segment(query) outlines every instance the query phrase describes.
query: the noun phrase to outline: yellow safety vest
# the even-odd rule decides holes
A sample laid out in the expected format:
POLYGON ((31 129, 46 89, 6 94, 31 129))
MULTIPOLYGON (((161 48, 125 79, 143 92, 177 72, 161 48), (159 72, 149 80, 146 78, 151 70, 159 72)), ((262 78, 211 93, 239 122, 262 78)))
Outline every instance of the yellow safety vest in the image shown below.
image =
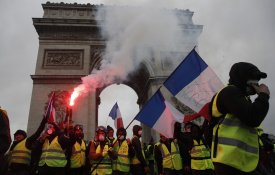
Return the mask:
MULTIPOLYGON (((108 154, 109 147, 107 142, 103 149, 102 153, 103 157, 103 159, 101 158, 98 160, 93 160, 91 168, 91 171, 94 170, 91 174, 92 175, 111 175, 112 173, 112 167, 111 160, 108 154)), ((100 145, 98 145, 96 149, 96 153, 101 153, 100 149, 100 145)))
POLYGON ((50 167, 65 167, 67 163, 67 162, 64 151, 58 142, 58 136, 56 136, 52 141, 50 144, 48 139, 45 140, 45 141, 42 148, 42 154, 40 158, 39 165, 40 166, 46 165, 50 167))
MULTIPOLYGON (((211 151, 211 156, 213 162, 221 163, 235 168, 244 172, 250 172, 256 169, 259 159, 259 146, 257 130, 256 128, 246 126, 236 117, 232 114, 228 113, 213 129, 213 137, 211 151)), ((217 105, 217 98, 219 94, 217 94, 214 98, 212 106, 212 117, 222 117, 222 113, 218 110, 217 105)))
POLYGON ((108 143, 112 145, 113 144, 116 142, 116 138, 115 138, 112 140, 107 137, 107 141, 110 142, 108 143))
POLYGON ((11 158, 10 162, 13 163, 18 163, 23 164, 30 165, 31 157, 31 150, 30 150, 25 146, 26 142, 26 137, 25 139, 18 143, 11 152, 11 158))
POLYGON ((193 140, 194 145, 190 152, 191 160, 191 169, 198 170, 203 170, 210 169, 214 170, 214 166, 212 161, 211 159, 210 150, 205 146, 201 140, 200 139, 200 143, 199 143, 195 140, 193 140))
MULTIPOLYGON (((137 156, 136 156, 136 152, 135 153, 134 157, 131 159, 131 164, 137 165, 137 164, 141 164, 141 162, 139 161, 139 159, 137 158, 137 156)), ((145 158, 144 150, 143 150, 141 145, 142 155, 143 155, 144 160, 146 160, 146 158, 145 158)), ((138 137, 134 135, 133 138, 135 137, 138 137)), ((135 151, 136 151, 136 150, 135 151)))
POLYGON ((119 147, 118 141, 117 143, 114 147, 114 151, 117 152, 117 156, 118 156, 116 160, 113 160, 113 170, 117 170, 123 172, 129 172, 130 170, 130 161, 129 157, 128 152, 129 149, 128 144, 126 140, 125 139, 119 147))
MULTIPOLYGON (((154 150, 153 153, 149 155, 150 156, 146 159, 150 160, 154 160, 154 150)), ((147 151, 149 154, 149 151, 152 145, 147 145, 147 151)))
POLYGON ((182 168, 182 161, 179 150, 178 146, 173 140, 171 143, 171 154, 165 144, 159 142, 157 143, 156 144, 161 152, 163 160, 162 161, 163 168, 165 168, 173 170, 181 170, 182 168))
POLYGON ((86 146, 84 141, 82 140, 81 144, 79 144, 76 140, 76 142, 73 147, 72 152, 71 158, 70 160, 71 164, 71 168, 79 168, 85 165, 86 156, 85 155, 86 146))

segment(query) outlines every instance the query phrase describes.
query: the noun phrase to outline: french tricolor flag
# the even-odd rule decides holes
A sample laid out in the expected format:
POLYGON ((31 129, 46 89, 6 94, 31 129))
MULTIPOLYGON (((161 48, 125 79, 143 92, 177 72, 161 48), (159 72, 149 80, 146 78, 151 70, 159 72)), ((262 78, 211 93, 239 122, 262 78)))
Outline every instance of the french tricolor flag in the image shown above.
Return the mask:
POLYGON ((174 134, 174 126, 175 122, 179 122, 182 123, 184 118, 182 113, 172 106, 169 102, 165 100, 159 89, 146 103, 141 110, 137 115, 135 118, 137 120, 151 128, 162 134, 168 138, 172 138, 174 134))
POLYGON ((47 120, 49 122, 56 122, 56 118, 55 116, 56 114, 54 104, 55 98, 55 94, 54 91, 48 103, 48 105, 46 110, 44 116, 47 120))
POLYGON ((184 104, 189 107, 200 115, 196 115, 199 117, 201 115, 207 119, 209 118, 208 113, 208 105, 212 98, 215 93, 224 87, 223 83, 220 80, 214 72, 204 61, 198 54, 194 48, 180 64, 175 70, 167 79, 164 83, 164 86, 180 101, 184 104))
POLYGON ((110 117, 114 120, 114 124, 116 129, 123 127, 124 127, 123 122, 119 108, 117 102, 116 102, 114 106, 112 108, 109 114, 110 117))

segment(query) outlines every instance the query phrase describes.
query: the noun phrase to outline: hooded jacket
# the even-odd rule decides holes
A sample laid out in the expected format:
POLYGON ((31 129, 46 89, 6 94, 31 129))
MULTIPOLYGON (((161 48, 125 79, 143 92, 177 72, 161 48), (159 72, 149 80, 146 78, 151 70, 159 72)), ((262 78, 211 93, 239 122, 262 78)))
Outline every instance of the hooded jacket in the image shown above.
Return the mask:
POLYGON ((135 151, 135 155, 141 163, 141 164, 143 167, 147 166, 147 164, 145 158, 142 153, 142 148, 141 143, 138 137, 138 131, 142 129, 142 127, 138 125, 134 125, 133 128, 133 132, 134 138, 133 136, 131 143, 132 141, 132 145, 135 151))
POLYGON ((138 131, 142 129, 142 127, 138 125, 134 125, 133 128, 133 135, 139 136, 138 135, 138 131))
POLYGON ((248 86, 247 83, 248 80, 259 80, 262 78, 266 78, 266 74, 260 71, 257 67, 249 63, 241 62, 233 65, 230 71, 229 75, 230 77, 229 82, 229 86, 225 87, 219 94, 217 101, 217 106, 220 112, 224 113, 222 114, 230 113, 239 118, 241 122, 251 127, 255 127, 259 126, 264 119, 268 111, 269 107, 269 95, 265 93, 259 93, 253 103, 249 98, 249 94, 247 94, 246 90, 248 86))
POLYGON ((230 84, 234 85, 241 89, 241 90, 245 92, 247 87, 248 87, 247 82, 249 80, 258 80, 258 81, 262 78, 266 78, 267 76, 267 74, 263 72, 262 72, 254 65, 250 63, 243 62, 239 62, 239 63, 234 64, 231 68, 229 75, 230 76, 229 83, 230 84))

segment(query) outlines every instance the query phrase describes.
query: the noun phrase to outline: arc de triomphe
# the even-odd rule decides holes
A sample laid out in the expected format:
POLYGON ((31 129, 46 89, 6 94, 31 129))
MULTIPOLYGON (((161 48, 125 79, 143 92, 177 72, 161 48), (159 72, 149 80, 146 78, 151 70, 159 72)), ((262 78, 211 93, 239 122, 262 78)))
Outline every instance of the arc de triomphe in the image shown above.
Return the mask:
MULTIPOLYGON (((42 18, 33 18, 33 24, 39 36, 39 46, 35 74, 31 76, 33 83, 33 87, 30 108, 27 131, 30 134, 34 133, 40 122, 51 93, 55 92, 57 99, 55 103, 57 120, 61 120, 65 116, 66 108, 66 102, 68 95, 77 85, 81 83, 81 77, 88 75, 95 69, 99 69, 106 42, 100 35, 100 27, 95 18, 98 6, 89 4, 80 4, 52 3, 48 2, 42 5, 44 13, 42 18)), ((130 81, 124 82, 116 82, 125 84, 132 88, 138 96, 138 105, 141 107, 158 88, 175 68, 168 64, 165 60, 156 64, 151 62, 142 64, 139 70, 130 75, 130 81)), ((99 96, 102 89, 99 89, 95 92, 90 92, 87 97, 83 98, 74 106, 73 113, 73 119, 75 123, 79 123, 83 125, 86 139, 91 139, 94 135, 95 129, 97 126, 98 108, 100 101, 99 96)), ((181 20, 182 31, 189 36, 181 53, 186 54, 197 44, 197 40, 202 30, 202 25, 194 25, 192 20, 193 12, 186 10, 176 10, 181 20)), ((148 142, 150 135, 155 135, 153 131, 144 126, 144 133, 143 141, 148 142)))

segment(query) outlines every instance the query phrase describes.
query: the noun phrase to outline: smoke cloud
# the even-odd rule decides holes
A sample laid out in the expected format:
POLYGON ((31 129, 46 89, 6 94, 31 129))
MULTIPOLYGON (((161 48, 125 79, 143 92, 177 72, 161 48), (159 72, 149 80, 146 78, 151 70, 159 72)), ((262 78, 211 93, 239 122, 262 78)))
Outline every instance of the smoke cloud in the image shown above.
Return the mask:
MULTIPOLYGON (((118 80, 121 81, 126 80, 128 74, 137 69, 142 62, 154 62, 154 64, 158 64, 162 59, 169 58, 169 53, 174 52, 179 52, 183 47, 183 40, 184 38, 180 21, 175 11, 170 9, 165 9, 162 4, 157 5, 151 2, 149 3, 145 3, 138 6, 100 6, 97 15, 97 20, 100 21, 102 37, 106 40, 106 47, 100 70, 93 70, 91 74, 81 79, 83 83, 74 90, 83 93, 93 91, 98 88, 111 84, 118 80)), ((178 59, 170 60, 172 63, 178 59)))

